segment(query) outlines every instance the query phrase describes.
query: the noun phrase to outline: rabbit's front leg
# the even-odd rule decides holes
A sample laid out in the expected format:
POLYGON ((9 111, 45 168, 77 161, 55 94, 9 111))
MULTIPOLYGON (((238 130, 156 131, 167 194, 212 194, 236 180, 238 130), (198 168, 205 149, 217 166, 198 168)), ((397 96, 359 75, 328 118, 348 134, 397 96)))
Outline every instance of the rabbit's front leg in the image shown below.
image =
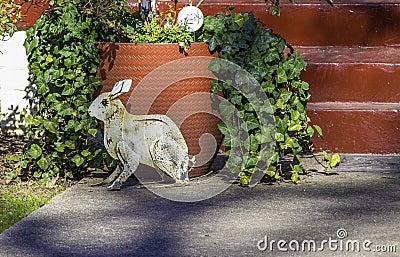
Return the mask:
POLYGON ((118 162, 117 166, 110 176, 103 180, 97 183, 89 185, 92 186, 99 186, 106 185, 111 183, 121 174, 122 170, 121 166, 118 162))
POLYGON ((117 151, 117 156, 122 165, 123 169, 121 173, 115 181, 108 187, 107 186, 108 190, 120 190, 121 187, 124 182, 132 175, 139 165, 140 156, 130 148, 126 142, 122 141, 117 144, 116 153, 117 151))

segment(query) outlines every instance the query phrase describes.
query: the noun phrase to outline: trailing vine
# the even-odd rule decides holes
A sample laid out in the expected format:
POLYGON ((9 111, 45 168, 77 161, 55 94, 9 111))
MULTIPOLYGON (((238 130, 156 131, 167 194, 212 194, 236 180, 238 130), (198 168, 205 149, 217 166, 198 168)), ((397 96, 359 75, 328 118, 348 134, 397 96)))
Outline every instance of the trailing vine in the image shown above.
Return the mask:
POLYGON ((27 32, 27 38, 24 45, 28 56, 30 79, 36 89, 30 100, 30 108, 37 110, 32 113, 25 112, 25 122, 28 126, 27 135, 29 141, 24 152, 24 158, 20 164, 25 176, 32 176, 45 182, 55 176, 71 178, 85 174, 88 167, 96 167, 102 164, 103 159, 108 160, 110 165, 111 160, 103 149, 96 149, 92 138, 96 136, 98 126, 97 121, 89 116, 87 111, 92 99, 92 94, 101 85, 101 81, 96 75, 98 60, 97 40, 122 40, 111 25, 101 22, 102 18, 113 24, 121 24, 116 20, 124 15, 131 15, 130 11, 122 5, 122 1, 59 1, 48 9, 27 32), (100 18, 97 12, 98 8, 102 10, 100 18), (95 5, 97 9, 89 8, 88 5, 95 5))
MULTIPOLYGON (((212 84, 212 92, 224 91, 226 98, 237 108, 242 124, 238 127, 247 127, 249 130, 244 142, 250 142, 245 147, 248 152, 246 163, 240 158, 234 158, 230 166, 239 172, 240 180, 243 185, 249 184, 253 173, 257 171, 257 162, 272 162, 269 166, 262 167, 262 171, 272 178, 278 179, 282 177, 282 170, 279 165, 280 158, 288 154, 293 154, 293 159, 291 163, 291 181, 298 183, 298 175, 303 173, 302 162, 299 152, 312 150, 311 138, 316 131, 322 135, 321 129, 318 125, 311 126, 306 113, 306 106, 310 97, 308 83, 300 80, 300 72, 306 68, 306 63, 299 54, 279 35, 264 27, 262 23, 254 17, 252 13, 233 13, 229 11, 225 13, 220 12, 214 17, 210 16, 205 18, 204 33, 204 39, 209 45, 210 50, 214 50, 220 46, 219 57, 235 63, 247 71, 257 80, 270 102, 275 119, 276 130, 275 137, 275 153, 271 156, 265 154, 263 145, 269 136, 257 122, 258 118, 255 110, 260 110, 266 107, 263 102, 251 102, 237 89, 242 81, 235 75, 229 77, 235 77, 235 81, 228 83, 215 80, 212 84)), ((232 143, 234 139, 227 128, 225 123, 219 126, 226 137, 224 143, 227 147, 233 147, 232 143)), ((216 69, 211 65, 211 70, 217 73, 221 72, 220 67, 216 69)), ((223 113, 225 107, 220 105, 223 113)))

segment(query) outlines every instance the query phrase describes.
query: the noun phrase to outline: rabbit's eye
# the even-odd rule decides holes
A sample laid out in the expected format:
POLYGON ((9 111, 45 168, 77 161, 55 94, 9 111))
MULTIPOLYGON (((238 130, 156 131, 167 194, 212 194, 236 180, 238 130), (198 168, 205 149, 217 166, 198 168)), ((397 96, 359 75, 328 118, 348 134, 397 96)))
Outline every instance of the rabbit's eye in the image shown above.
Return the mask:
POLYGON ((101 104, 105 107, 106 107, 110 104, 109 103, 108 99, 103 99, 101 102, 101 104))

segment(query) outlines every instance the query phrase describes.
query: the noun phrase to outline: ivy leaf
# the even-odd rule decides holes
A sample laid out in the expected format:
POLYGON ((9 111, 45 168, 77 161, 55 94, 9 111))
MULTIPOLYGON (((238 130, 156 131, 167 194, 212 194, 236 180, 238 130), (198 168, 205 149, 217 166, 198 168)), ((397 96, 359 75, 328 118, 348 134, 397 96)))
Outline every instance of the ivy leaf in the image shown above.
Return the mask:
POLYGON ((66 108, 62 110, 59 112, 59 115, 66 116, 72 115, 74 112, 75 111, 71 108, 66 108))
POLYGON ((52 103, 57 102, 57 98, 61 96, 57 93, 51 93, 53 94, 49 94, 46 98, 46 102, 49 104, 52 103))
POLYGON ((280 98, 286 103, 288 102, 291 97, 293 93, 289 91, 285 90, 282 90, 281 95, 280 93, 280 98))
POLYGON ((300 183, 299 182, 299 174, 296 172, 292 172, 291 179, 292 182, 296 184, 300 183))
POLYGON ((20 166, 22 169, 26 169, 28 166, 28 161, 27 160, 23 160, 20 162, 20 166))
POLYGON ((83 157, 87 157, 92 154, 91 153, 89 150, 88 150, 86 149, 82 151, 81 154, 83 157))
POLYGON ((292 172, 294 173, 301 174, 303 173, 303 171, 300 164, 296 165, 294 165, 290 168, 292 168, 292 172))
POLYGON ((282 68, 278 68, 277 72, 277 76, 276 77, 277 83, 282 83, 287 82, 287 76, 285 70, 282 68))
POLYGON ((37 92, 37 93, 43 95, 49 92, 50 90, 46 84, 44 83, 38 82, 37 84, 36 82, 37 92))
POLYGON ((43 123, 44 127, 50 132, 56 134, 58 130, 58 125, 54 122, 48 120, 44 120, 43 123))
POLYGON ((83 124, 81 123, 75 123, 74 127, 74 131, 77 132, 81 130, 83 128, 83 124))
POLYGON ((284 142, 285 140, 285 138, 283 134, 282 133, 278 133, 277 131, 276 136, 276 141, 279 142, 284 142))
POLYGON ((32 158, 36 159, 42 155, 42 151, 41 147, 36 144, 32 144, 30 148, 27 152, 32 158))
POLYGON ((33 121, 33 125, 36 126, 40 126, 42 124, 43 118, 40 116, 38 116, 34 118, 33 121))
POLYGON ((302 82, 301 84, 301 88, 304 90, 309 90, 309 84, 306 82, 302 82))
POLYGON ((63 49, 59 51, 59 54, 63 56, 64 57, 68 57, 72 54, 71 53, 70 51, 66 49, 63 49))
POLYGON ((328 169, 331 169, 339 164, 341 160, 340 155, 337 153, 332 154, 332 156, 331 156, 325 151, 322 152, 324 158, 328 163, 328 169))
POLYGON ((217 38, 213 37, 211 38, 208 40, 207 39, 208 46, 210 51, 214 51, 217 47, 219 44, 219 40, 218 42, 217 38))
POLYGON ((314 129, 310 126, 308 126, 307 129, 307 133, 311 136, 315 135, 314 134, 314 129))
POLYGON ((257 164, 258 160, 259 159, 255 156, 252 156, 248 158, 246 162, 246 167, 253 167, 257 164))
POLYGON ((35 177, 33 178, 40 179, 42 175, 42 173, 43 172, 35 171, 33 175, 35 177))
POLYGON ((97 133, 97 129, 89 129, 88 132, 91 136, 95 137, 97 133))
POLYGON ((78 167, 83 164, 84 160, 79 154, 77 154, 70 160, 74 163, 76 163, 74 164, 78 167))
POLYGON ((272 165, 269 166, 269 167, 265 172, 268 176, 272 178, 273 177, 275 176, 276 170, 276 166, 272 165))
POLYGON ((317 125, 313 125, 313 126, 319 135, 319 136, 323 137, 323 133, 321 127, 317 125))
POLYGON ((45 170, 47 170, 50 164, 50 160, 49 162, 48 158, 42 157, 37 163, 40 169, 45 170))
POLYGON ((50 63, 54 61, 53 60, 52 55, 49 54, 46 58, 46 62, 50 63))
POLYGON ((65 148, 65 145, 59 145, 55 147, 55 150, 58 152, 64 152, 65 148))
POLYGON ((295 124, 293 125, 289 127, 288 126, 288 131, 300 131, 302 128, 303 127, 299 124, 295 124))
POLYGON ((217 125, 219 126, 218 127, 221 132, 224 136, 230 135, 230 133, 229 129, 228 129, 226 124, 225 123, 221 123, 217 125))
POLYGON ((240 26, 238 27, 243 27, 243 23, 245 22, 245 17, 241 14, 237 14, 235 17, 234 22, 240 26))
POLYGON ((67 95, 65 96, 69 95, 72 95, 75 91, 75 89, 69 84, 65 85, 65 86, 62 92, 62 95, 67 95))
POLYGON ((329 155, 326 151, 323 151, 322 153, 324 157, 325 160, 330 161, 331 157, 329 155))
POLYGON ((38 45, 38 39, 36 38, 34 38, 31 42, 25 41, 24 45, 25 45, 26 50, 26 54, 29 55, 33 49, 37 47, 38 45))
POLYGON ((67 140, 66 142, 65 140, 65 146, 70 149, 73 150, 75 150, 75 142, 71 140, 67 140))
POLYGON ((252 177, 243 172, 240 172, 239 175, 239 180, 242 186, 246 186, 249 185, 251 178, 252 177))
POLYGON ((340 155, 338 153, 334 153, 331 157, 331 159, 329 163, 329 166, 332 168, 338 165, 341 161, 340 155))
POLYGON ((24 117, 24 119, 25 123, 29 125, 33 123, 33 116, 30 114, 28 114, 28 115, 24 117))
POLYGON ((66 68, 71 68, 72 64, 72 60, 69 58, 65 58, 64 60, 64 64, 66 68))

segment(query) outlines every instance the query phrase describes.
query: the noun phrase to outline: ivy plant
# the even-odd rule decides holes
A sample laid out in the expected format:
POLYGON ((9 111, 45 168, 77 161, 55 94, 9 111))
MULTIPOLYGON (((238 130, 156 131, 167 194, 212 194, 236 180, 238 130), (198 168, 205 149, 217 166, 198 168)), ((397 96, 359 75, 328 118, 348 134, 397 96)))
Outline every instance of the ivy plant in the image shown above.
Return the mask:
POLYGON ((110 23, 118 24, 119 15, 130 15, 129 10, 121 5, 122 1, 60 1, 54 3, 37 21, 35 25, 27 31, 27 38, 24 45, 28 56, 30 79, 35 89, 30 100, 30 109, 36 109, 32 112, 24 112, 24 120, 28 127, 27 131, 28 143, 24 152, 24 158, 20 165, 26 176, 32 176, 45 182, 54 176, 69 177, 80 176, 86 172, 88 167, 95 167, 100 165, 104 159, 109 160, 108 155, 101 149, 95 149, 92 137, 96 135, 98 126, 97 121, 88 115, 88 108, 91 102, 93 93, 101 84, 101 80, 95 76, 99 62, 97 44, 97 40, 116 40, 119 36, 110 23))
MULTIPOLYGON (((298 154, 312 149, 311 138, 315 132, 322 133, 321 128, 315 125, 311 126, 306 113, 306 106, 310 96, 308 83, 300 79, 300 74, 306 67, 306 63, 299 54, 279 35, 266 28, 252 13, 233 13, 229 11, 225 13, 221 12, 214 16, 205 17, 204 32, 204 39, 209 45, 210 51, 219 48, 219 57, 231 61, 250 73, 257 81, 268 98, 273 112, 276 127, 275 140, 276 145, 272 156, 263 153, 267 134, 262 131, 263 127, 257 124, 257 111, 267 107, 262 101, 250 101, 237 89, 242 82, 237 74, 229 77, 236 78, 228 82, 223 82, 215 79, 212 84, 212 91, 216 93, 220 91, 224 92, 225 96, 236 108, 242 124, 237 127, 247 127, 248 134, 242 142, 249 142, 244 146, 248 153, 246 162, 241 158, 233 158, 230 167, 239 167, 240 180, 243 185, 250 184, 251 176, 259 167, 256 162, 272 162, 269 166, 261 167, 263 172, 273 178, 278 179, 282 177, 282 170, 278 162, 284 155, 293 154, 291 165, 291 180, 297 184, 299 174, 303 173, 302 161, 298 154)), ((236 147, 230 131, 226 128, 226 124, 221 124, 220 127, 225 137, 224 145, 228 147, 236 147)), ((220 73, 222 68, 210 64, 210 69, 216 73, 220 73)), ((220 107, 222 112, 226 109, 225 105, 220 107)))

